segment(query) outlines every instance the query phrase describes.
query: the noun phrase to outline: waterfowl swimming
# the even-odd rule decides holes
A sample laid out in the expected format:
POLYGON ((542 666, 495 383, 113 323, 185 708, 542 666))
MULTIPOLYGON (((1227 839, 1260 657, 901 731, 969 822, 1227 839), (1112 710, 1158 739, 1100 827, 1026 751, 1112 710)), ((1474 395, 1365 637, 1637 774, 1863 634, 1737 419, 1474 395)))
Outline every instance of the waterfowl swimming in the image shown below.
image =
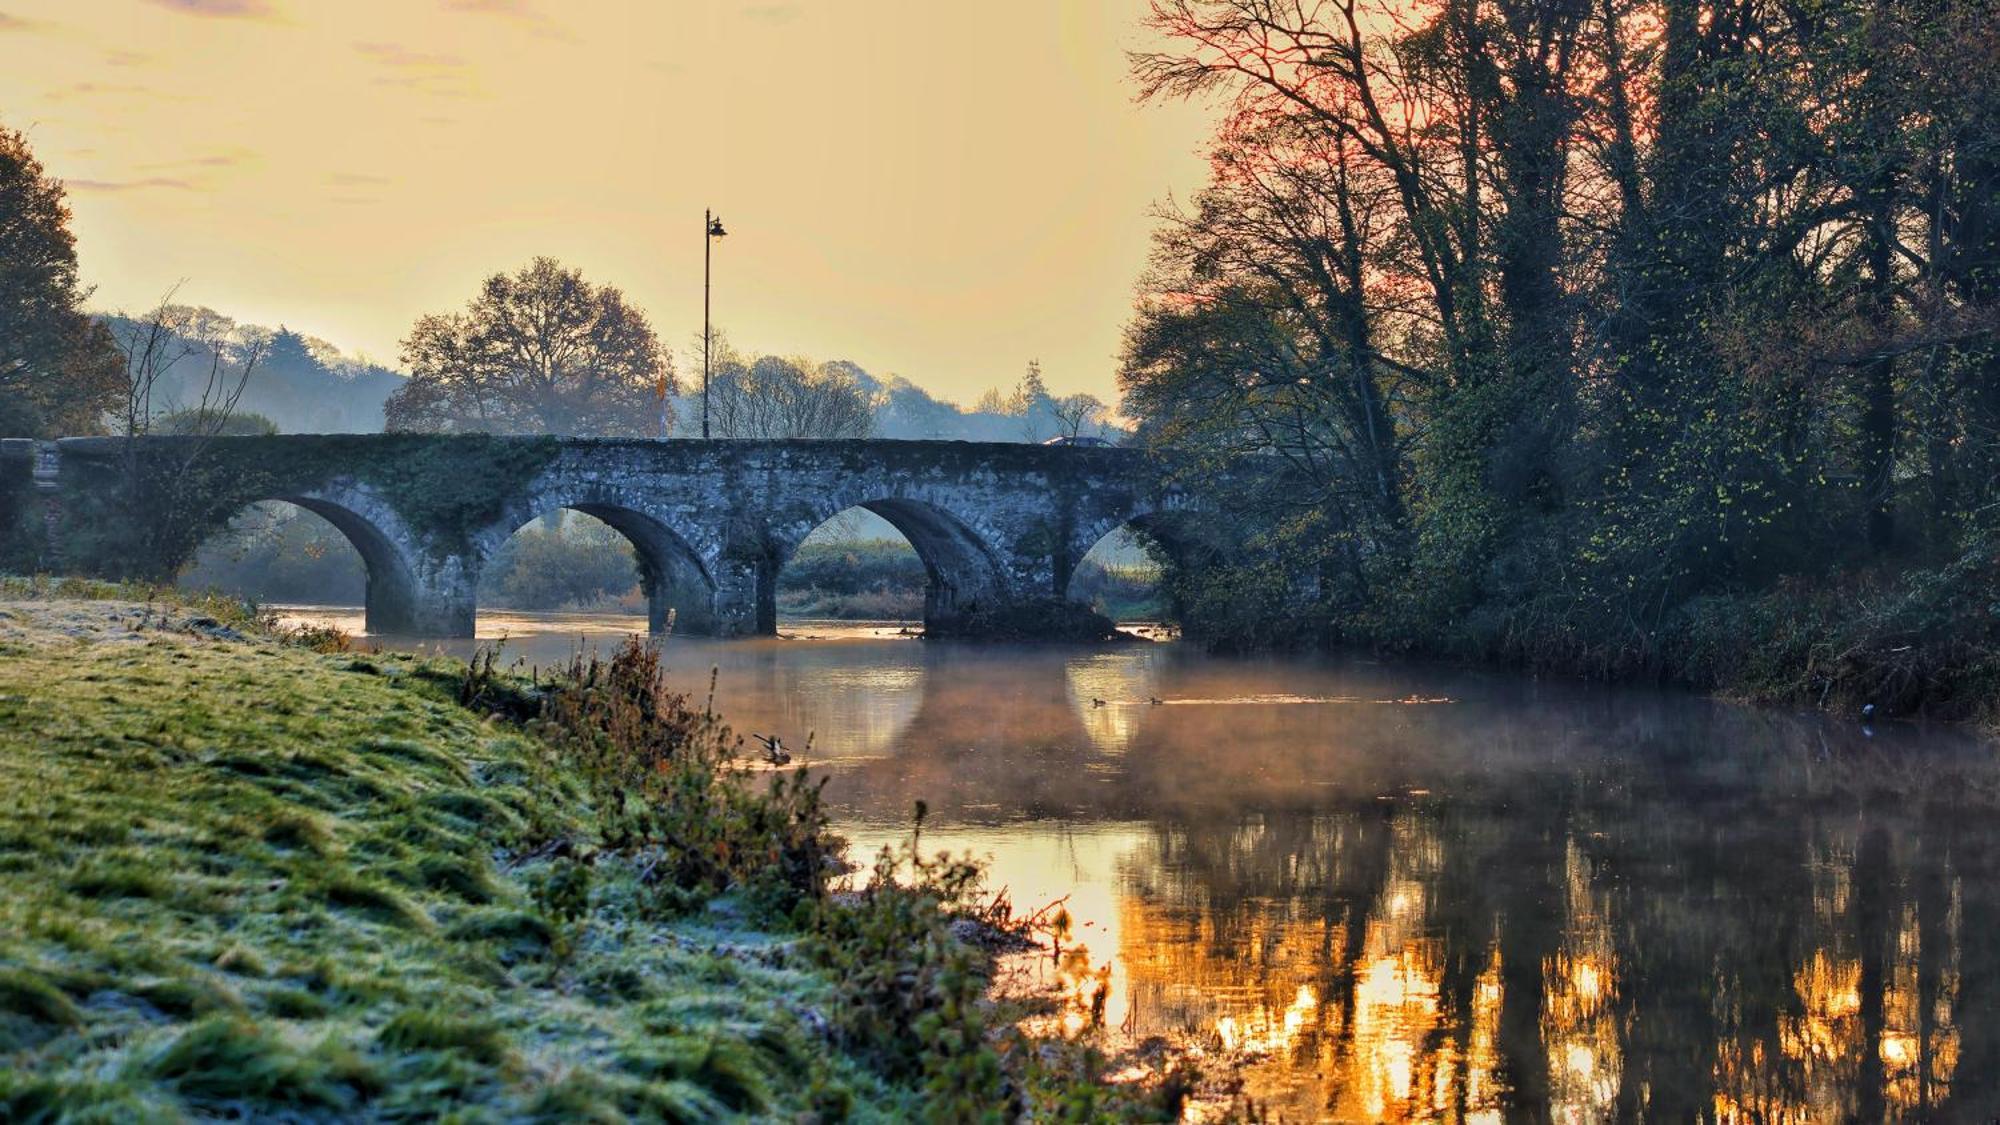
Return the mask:
POLYGON ((1093 697, 1091 701, 1093 708, 1101 708, 1107 705, 1104 699, 1093 697))
POLYGON ((752 734, 752 738, 763 744, 766 748, 766 759, 770 764, 783 766, 792 762, 792 755, 783 748, 781 738, 773 736, 767 736, 752 734))

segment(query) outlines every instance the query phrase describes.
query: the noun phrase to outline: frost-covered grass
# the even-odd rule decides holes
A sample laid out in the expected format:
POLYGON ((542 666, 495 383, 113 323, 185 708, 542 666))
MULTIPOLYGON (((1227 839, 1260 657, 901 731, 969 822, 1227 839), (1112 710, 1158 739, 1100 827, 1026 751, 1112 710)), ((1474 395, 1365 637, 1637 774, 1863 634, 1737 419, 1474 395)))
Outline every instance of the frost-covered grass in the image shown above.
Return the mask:
POLYGON ((529 826, 589 840, 587 793, 522 728, 458 705, 464 667, 392 654, 319 653, 261 632, 225 605, 146 605, 127 589, 11 581, 0 587, 0 957, 0 1118, 11 1120, 202 1118, 572 1120, 840 1117, 903 1119, 918 1112, 920 1093, 891 1084, 828 1039, 829 982, 793 940, 753 931, 721 901, 673 923, 624 908, 640 890, 634 865, 599 858, 582 912, 546 890, 552 859, 523 859, 529 826))
POLYGON ((0 1120, 902 1121, 1167 1120, 1178 1116, 1190 1073, 1165 1064, 1148 1080, 1106 1084, 1107 1062, 1085 1043, 1028 1039, 983 995, 991 964, 954 927, 1005 923, 988 908, 969 915, 980 872, 964 861, 885 852, 866 881, 840 885, 817 782, 803 771, 751 776, 732 762, 737 740, 707 706, 667 689, 656 649, 633 642, 608 661, 584 656, 552 680, 526 682, 476 662, 358 651, 339 633, 280 633, 240 604, 96 582, 0 579, 0 953, 0 1120))

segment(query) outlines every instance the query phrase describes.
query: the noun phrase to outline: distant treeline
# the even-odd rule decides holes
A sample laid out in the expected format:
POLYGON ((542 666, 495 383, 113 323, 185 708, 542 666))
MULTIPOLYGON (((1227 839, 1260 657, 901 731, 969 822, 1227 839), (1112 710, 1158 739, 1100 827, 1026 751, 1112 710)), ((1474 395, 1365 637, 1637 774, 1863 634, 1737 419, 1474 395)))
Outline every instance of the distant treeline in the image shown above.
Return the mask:
MULTIPOLYGON (((900 375, 878 376, 847 360, 819 363, 779 357, 740 357, 730 351, 719 364, 712 410, 718 417, 715 436, 869 436, 878 438, 1037 442, 1060 436, 1116 437, 1103 403, 1088 395, 1059 396, 1049 392, 1035 363, 1010 390, 991 390, 971 408, 937 397, 900 375), (816 384, 838 401, 856 403, 854 417, 843 414, 833 432, 824 432, 826 412, 803 419, 789 432, 782 419, 769 419, 755 409, 780 397, 780 390, 816 384), (780 378, 752 382, 758 368, 786 367, 780 378), (725 411, 742 422, 733 427, 719 420, 725 411)), ((278 433, 366 433, 385 429, 384 403, 408 380, 402 372, 344 352, 333 343, 289 330, 242 323, 206 307, 177 306, 170 315, 192 352, 163 378, 155 410, 165 417, 198 400, 211 353, 219 349, 230 364, 254 347, 261 351, 235 412, 267 420, 278 433)), ((700 398, 697 393, 673 398, 674 435, 699 434, 700 398)), ((97 318, 121 339, 147 326, 137 318, 112 313, 97 318)))
MULTIPOLYGON (((239 323, 211 309, 184 305, 169 311, 176 336, 189 347, 189 354, 165 371, 154 393, 153 409, 166 418, 198 402, 210 366, 209 357, 219 349, 231 366, 254 348, 259 354, 234 412, 262 417, 281 433, 367 433, 383 429, 382 403, 404 380, 400 374, 374 362, 346 354, 330 342, 288 330, 239 323)), ((140 319, 113 313, 99 318, 118 339, 128 339, 148 328, 140 319)))

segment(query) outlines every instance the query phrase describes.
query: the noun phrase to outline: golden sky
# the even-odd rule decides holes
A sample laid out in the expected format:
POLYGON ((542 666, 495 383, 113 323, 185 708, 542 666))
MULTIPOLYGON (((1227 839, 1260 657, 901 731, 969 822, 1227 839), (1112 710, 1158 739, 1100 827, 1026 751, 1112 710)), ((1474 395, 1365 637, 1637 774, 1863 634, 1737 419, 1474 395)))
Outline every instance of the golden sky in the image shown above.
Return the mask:
POLYGON ((713 205, 732 233, 717 246, 715 320, 742 349, 848 359, 966 401, 1040 359, 1052 388, 1112 395, 1116 347, 1146 255, 1153 205, 1199 186, 1206 113, 1196 107, 1134 105, 1123 51, 1146 45, 1141 0, 744 0, 0 0, 0 120, 24 130, 50 170, 69 184, 84 273, 99 307, 141 309, 183 278, 182 298, 254 323, 285 324, 387 362, 415 316, 461 306, 483 276, 549 253, 627 291, 685 362, 701 324, 701 210, 713 205))

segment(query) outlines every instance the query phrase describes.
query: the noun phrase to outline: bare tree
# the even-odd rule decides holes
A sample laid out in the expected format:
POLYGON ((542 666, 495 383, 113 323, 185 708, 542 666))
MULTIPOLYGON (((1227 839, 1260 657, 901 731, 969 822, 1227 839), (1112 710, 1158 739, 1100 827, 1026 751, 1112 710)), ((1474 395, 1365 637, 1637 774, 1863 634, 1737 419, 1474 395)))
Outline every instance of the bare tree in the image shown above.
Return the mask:
POLYGON ((244 391, 268 347, 268 338, 253 336, 239 344, 230 340, 227 320, 171 303, 176 285, 145 318, 124 319, 125 327, 114 335, 124 362, 126 379, 123 429, 126 445, 124 464, 126 497, 143 530, 126 565, 147 577, 167 578, 194 545, 210 514, 204 508, 203 490, 190 484, 202 471, 210 446, 228 427, 244 391), (161 417, 171 415, 176 439, 170 446, 142 448, 141 438, 148 435, 161 417), (195 379, 181 380, 177 373, 188 365, 206 365, 195 379))
POLYGON ((1078 393, 1049 399, 1047 409, 1057 428, 1057 436, 1071 440, 1081 436, 1085 429, 1100 426, 1107 412, 1107 406, 1095 396, 1087 393, 1078 393))
POLYGON ((857 438, 867 436, 873 427, 874 399, 845 365, 816 363, 803 358, 766 356, 747 361, 725 345, 712 365, 710 414, 713 432, 719 436, 745 438, 857 438))
POLYGON ((121 432, 130 438, 149 434, 160 416, 174 414, 176 433, 201 438, 218 436, 227 425, 268 345, 268 339, 253 335, 237 346, 229 338, 230 322, 211 313, 172 303, 179 284, 166 293, 153 310, 141 319, 121 318, 122 326, 112 334, 125 368, 125 396, 121 432), (176 370, 206 361, 206 370, 193 390, 193 401, 184 401, 176 370))

